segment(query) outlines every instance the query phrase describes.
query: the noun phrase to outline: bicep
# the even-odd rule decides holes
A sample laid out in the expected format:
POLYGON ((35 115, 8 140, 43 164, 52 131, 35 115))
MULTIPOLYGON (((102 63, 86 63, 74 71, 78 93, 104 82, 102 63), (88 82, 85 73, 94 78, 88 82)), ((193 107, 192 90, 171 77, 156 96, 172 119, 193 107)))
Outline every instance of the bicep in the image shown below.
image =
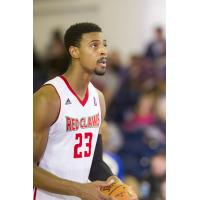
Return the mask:
POLYGON ((57 116, 57 112, 58 108, 57 109, 56 103, 51 103, 50 97, 48 92, 40 91, 34 94, 33 103, 33 150, 34 162, 37 163, 39 162, 42 155, 45 150, 48 138, 48 135, 49 129, 52 124, 57 116))
POLYGON ((33 157, 34 163, 38 163, 40 161, 40 157, 41 158, 46 146, 48 138, 48 132, 47 130, 41 131, 40 132, 35 130, 33 132, 33 157))

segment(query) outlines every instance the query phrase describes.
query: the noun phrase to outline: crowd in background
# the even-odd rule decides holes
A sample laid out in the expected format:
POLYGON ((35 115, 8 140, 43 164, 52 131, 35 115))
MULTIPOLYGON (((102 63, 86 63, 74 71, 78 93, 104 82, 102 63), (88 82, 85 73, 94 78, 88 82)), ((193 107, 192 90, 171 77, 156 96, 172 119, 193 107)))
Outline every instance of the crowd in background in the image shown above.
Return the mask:
MULTIPOLYGON (((137 193, 141 200, 165 200, 166 166, 165 168, 166 156, 165 152, 166 146, 166 114, 165 110, 166 92, 165 88, 166 84, 166 44, 162 28, 157 26, 154 31, 155 37, 144 49, 143 53, 139 54, 132 54, 126 64, 123 64, 120 53, 116 50, 109 53, 107 72, 104 76, 98 77, 96 75, 92 81, 95 86, 102 91, 105 97, 107 112, 106 118, 107 124, 103 129, 104 159, 115 174, 133 188, 137 193)), ((33 49, 33 73, 34 77, 33 88, 34 92, 45 82, 50 79, 65 72, 67 67, 66 64, 66 51, 63 45, 62 35, 59 30, 55 30, 52 34, 52 38, 46 51, 46 55, 42 57, 37 53, 37 49, 33 49)))

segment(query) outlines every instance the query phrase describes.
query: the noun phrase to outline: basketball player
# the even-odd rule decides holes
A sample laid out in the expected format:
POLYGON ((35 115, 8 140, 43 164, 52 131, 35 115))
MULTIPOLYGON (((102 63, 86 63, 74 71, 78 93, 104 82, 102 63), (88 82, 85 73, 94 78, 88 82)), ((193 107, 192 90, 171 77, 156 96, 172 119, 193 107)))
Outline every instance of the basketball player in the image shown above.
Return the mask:
POLYGON ((104 196, 100 191, 100 187, 109 185, 113 175, 110 169, 102 160, 102 142, 100 125, 104 123, 105 111, 105 103, 103 94, 94 87, 90 81, 93 75, 103 75, 106 70, 107 53, 106 42, 103 37, 100 26, 90 23, 80 23, 71 26, 65 33, 64 41, 66 49, 66 54, 69 61, 68 70, 62 75, 54 78, 43 85, 34 95, 34 188, 34 200, 58 200, 62 199, 71 200, 113 200, 113 198, 104 196))

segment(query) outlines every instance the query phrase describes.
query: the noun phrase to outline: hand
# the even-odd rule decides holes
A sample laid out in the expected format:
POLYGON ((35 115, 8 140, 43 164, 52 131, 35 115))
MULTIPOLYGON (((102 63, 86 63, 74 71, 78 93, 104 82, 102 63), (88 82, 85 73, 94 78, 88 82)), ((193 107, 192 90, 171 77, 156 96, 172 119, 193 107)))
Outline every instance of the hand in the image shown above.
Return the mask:
POLYGON ((129 196, 129 200, 138 200, 138 198, 136 192, 133 190, 131 186, 129 186, 121 181, 118 177, 114 176, 110 176, 107 180, 107 182, 114 181, 112 182, 117 182, 119 184, 123 184, 127 189, 129 196))
POLYGON ((136 193, 132 188, 132 187, 125 184, 127 187, 129 191, 130 196, 130 200, 138 200, 138 197, 136 193))
POLYGON ((113 175, 114 176, 110 176, 106 181, 108 182, 112 181, 113 182, 117 181, 121 182, 121 181, 118 177, 113 175))
POLYGON ((103 187, 110 185, 113 181, 112 180, 110 181, 95 181, 90 183, 82 184, 81 183, 80 189, 80 193, 79 198, 80 196, 81 200, 116 200, 112 197, 109 197, 104 195, 104 194, 100 192, 100 188, 103 187))

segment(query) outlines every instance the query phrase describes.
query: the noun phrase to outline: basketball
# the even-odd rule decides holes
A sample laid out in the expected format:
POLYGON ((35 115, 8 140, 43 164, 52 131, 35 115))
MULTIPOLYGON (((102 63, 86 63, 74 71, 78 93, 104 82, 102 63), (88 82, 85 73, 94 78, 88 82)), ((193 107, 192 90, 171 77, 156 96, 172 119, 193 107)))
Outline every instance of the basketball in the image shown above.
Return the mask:
POLYGON ((101 192, 107 196, 111 196, 115 198, 117 200, 138 200, 136 195, 133 193, 129 187, 130 186, 128 186, 123 183, 118 179, 116 178, 114 182, 108 186, 103 187, 101 188, 101 192))

